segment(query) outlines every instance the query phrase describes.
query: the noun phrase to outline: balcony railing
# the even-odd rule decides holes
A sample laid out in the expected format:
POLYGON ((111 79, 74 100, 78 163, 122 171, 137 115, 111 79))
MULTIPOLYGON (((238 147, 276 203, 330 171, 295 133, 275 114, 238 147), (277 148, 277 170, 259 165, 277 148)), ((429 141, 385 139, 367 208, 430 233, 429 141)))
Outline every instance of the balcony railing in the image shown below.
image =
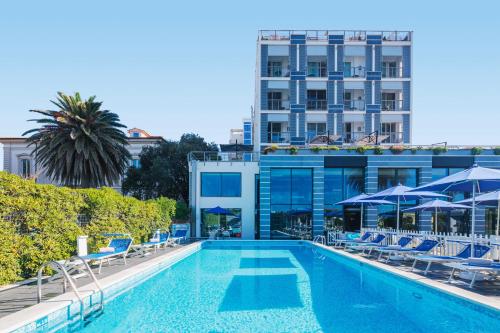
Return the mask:
POLYGON ((290 141, 290 132, 268 132, 268 136, 267 138, 268 143, 289 143, 290 141))
POLYGON ((365 110, 365 102, 362 98, 361 100, 344 100, 344 110, 353 111, 361 111, 365 110))
POLYGON ((308 100, 307 103, 307 110, 326 110, 327 108, 327 100, 308 100))
POLYGON ((308 63, 307 72, 307 76, 310 77, 327 77, 327 68, 326 63, 322 62, 310 62, 308 63))
POLYGON ((366 71, 364 66, 358 66, 350 68, 345 68, 344 71, 344 77, 347 78, 362 78, 366 76, 366 71))
POLYGON ((366 136, 367 135, 363 132, 345 132, 344 135, 343 139, 344 143, 354 143, 360 140, 366 136))
POLYGON ((382 66, 382 77, 385 78, 401 78, 402 76, 402 68, 401 66, 391 67, 382 66))
POLYGON ((380 35, 383 41, 411 41, 411 31, 374 31, 352 30, 259 30, 259 40, 274 40, 278 41, 283 40, 290 40, 291 35, 305 35, 307 40, 316 41, 327 41, 329 35, 337 35, 344 36, 344 40, 352 42, 359 41, 366 41, 366 35, 380 35))
POLYGON ((403 136, 403 132, 381 132, 380 136, 383 138, 383 137, 387 137, 380 142, 382 143, 403 143, 404 139, 403 136))
POLYGON ((403 110, 403 100, 382 100, 381 107, 382 111, 399 111, 403 110))
POLYGON ((188 161, 216 162, 246 162, 259 161, 259 152, 252 152, 236 151, 230 152, 208 151, 193 151, 188 154, 188 161))
POLYGON ((289 77, 290 75, 290 73, 288 69, 281 66, 274 66, 270 65, 272 66, 268 66, 267 72, 267 76, 270 77, 289 77))
POLYGON ((274 99, 268 99, 268 110, 286 110, 290 109, 290 103, 288 100, 274 99))

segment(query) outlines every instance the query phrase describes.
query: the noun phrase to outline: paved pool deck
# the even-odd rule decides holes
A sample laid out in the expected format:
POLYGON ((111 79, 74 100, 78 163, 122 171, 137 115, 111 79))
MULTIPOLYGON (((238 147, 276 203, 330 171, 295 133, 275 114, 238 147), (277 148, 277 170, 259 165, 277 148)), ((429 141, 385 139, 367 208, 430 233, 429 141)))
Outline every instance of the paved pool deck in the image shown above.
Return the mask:
MULTIPOLYGON (((37 280, 32 278, 32 282, 7 289, 0 288, 0 319, 6 316, 37 304, 37 280)), ((109 265, 104 263, 100 274, 97 273, 98 266, 93 266, 92 269, 97 279, 100 280, 129 268, 133 267, 156 258, 161 257, 178 250, 188 244, 182 244, 175 247, 170 247, 159 249, 156 253, 152 253, 144 257, 138 256, 127 258, 127 265, 124 265, 122 259, 112 260, 109 265)), ((42 288, 42 300, 44 301, 63 294, 62 280, 59 279, 51 282, 44 281, 42 288)), ((93 283, 89 275, 76 279, 77 288, 93 283)), ((68 285, 67 291, 71 292, 71 287, 68 285)))

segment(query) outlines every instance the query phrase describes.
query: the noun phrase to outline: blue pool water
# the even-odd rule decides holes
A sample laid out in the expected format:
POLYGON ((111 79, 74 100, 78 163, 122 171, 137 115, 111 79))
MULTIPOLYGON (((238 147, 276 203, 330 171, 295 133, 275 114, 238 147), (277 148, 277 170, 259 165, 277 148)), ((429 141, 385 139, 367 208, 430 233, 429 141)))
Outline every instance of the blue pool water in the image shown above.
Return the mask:
POLYGON ((441 293, 341 257, 326 257, 310 247, 305 245, 282 247, 208 247, 199 251, 107 303, 103 314, 87 323, 81 332, 308 332, 427 332, 500 332, 500 313, 441 293))

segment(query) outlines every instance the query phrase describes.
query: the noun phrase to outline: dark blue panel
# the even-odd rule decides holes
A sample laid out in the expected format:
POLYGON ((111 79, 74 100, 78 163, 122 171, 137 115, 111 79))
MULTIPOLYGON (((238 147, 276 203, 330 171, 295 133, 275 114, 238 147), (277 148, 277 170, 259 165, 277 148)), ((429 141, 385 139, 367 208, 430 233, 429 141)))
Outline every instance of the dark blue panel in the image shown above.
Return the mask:
POLYGON ((291 140, 291 145, 305 145, 305 138, 303 137, 292 137, 291 140))
POLYGON ((382 39, 381 35, 367 35, 367 44, 369 45, 373 45, 382 44, 382 39))
POLYGON ((328 38, 328 42, 330 45, 335 44, 344 44, 344 36, 342 35, 329 35, 328 38))
POLYGON ((291 104, 290 107, 290 111, 293 113, 305 113, 305 105, 303 104, 291 104))
POLYGON ((344 108, 344 105, 342 104, 329 104, 328 107, 328 112, 331 113, 342 113, 344 108))
POLYGON ((367 156, 324 156, 324 164, 325 168, 358 167, 367 167, 367 156))
POLYGON ((328 73, 328 80, 343 80, 344 76, 344 75, 343 71, 331 71, 329 72, 328 73))
POLYGON ((470 168, 474 163, 474 156, 432 156, 432 168, 470 168))
POLYGON ((366 79, 369 80, 381 80, 381 72, 379 71, 367 71, 366 75, 366 79))
POLYGON ((381 105, 379 104, 367 104, 366 107, 366 112, 369 113, 380 113, 381 111, 381 105))
POLYGON ((304 35, 291 35, 291 36, 290 40, 292 45, 296 45, 305 44, 306 42, 306 36, 304 35))
POLYGON ((306 75, 305 71, 291 71, 290 79, 293 80, 304 80, 306 79, 306 75))

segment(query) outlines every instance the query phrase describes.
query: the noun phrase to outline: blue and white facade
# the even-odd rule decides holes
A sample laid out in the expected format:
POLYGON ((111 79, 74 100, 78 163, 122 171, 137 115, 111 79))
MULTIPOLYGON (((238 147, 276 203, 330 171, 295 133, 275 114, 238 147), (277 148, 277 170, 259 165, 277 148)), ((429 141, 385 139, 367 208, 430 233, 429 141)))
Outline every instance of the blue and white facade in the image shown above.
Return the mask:
POLYGON ((322 30, 307 31, 289 30, 259 31, 257 47, 255 104, 253 119, 255 131, 253 144, 257 152, 263 146, 276 145, 306 145, 319 136, 328 135, 330 143, 343 144, 377 140, 383 144, 411 144, 412 108, 412 32, 386 31, 344 31, 322 30))

